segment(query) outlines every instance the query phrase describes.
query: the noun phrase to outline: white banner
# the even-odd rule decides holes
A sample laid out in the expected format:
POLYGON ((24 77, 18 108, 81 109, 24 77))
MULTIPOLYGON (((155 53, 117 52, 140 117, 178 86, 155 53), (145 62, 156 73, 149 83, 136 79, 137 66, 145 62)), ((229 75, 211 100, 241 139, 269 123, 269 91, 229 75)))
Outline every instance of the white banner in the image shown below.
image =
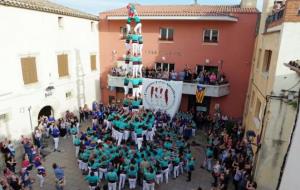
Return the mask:
POLYGON ((165 111, 172 117, 175 115, 179 108, 181 103, 182 92, 183 82, 181 81, 168 81, 157 79, 152 79, 144 78, 143 83, 143 105, 145 109, 149 109, 165 111))

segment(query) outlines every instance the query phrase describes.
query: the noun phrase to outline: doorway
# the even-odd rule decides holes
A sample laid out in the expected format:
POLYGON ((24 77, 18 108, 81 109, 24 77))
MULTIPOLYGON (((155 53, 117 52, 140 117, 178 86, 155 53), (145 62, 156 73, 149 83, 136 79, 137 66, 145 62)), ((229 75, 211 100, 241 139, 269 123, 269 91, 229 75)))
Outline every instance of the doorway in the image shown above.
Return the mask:
POLYGON ((44 107, 40 110, 40 111, 38 115, 38 119, 42 116, 47 116, 48 117, 52 115, 53 117, 54 113, 53 108, 50 106, 46 106, 44 107))

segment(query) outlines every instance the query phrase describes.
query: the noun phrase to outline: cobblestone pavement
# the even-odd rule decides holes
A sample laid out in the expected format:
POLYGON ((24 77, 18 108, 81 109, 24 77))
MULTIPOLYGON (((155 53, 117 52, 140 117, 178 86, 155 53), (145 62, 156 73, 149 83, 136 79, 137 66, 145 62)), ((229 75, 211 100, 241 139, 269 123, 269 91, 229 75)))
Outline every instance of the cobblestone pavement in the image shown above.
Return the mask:
MULTIPOLYGON (((50 152, 43 164, 45 166, 47 173, 43 190, 55 190, 54 175, 52 165, 54 163, 64 167, 66 179, 66 183, 65 190, 88 190, 88 184, 84 181, 84 177, 81 173, 77 166, 77 161, 75 157, 75 149, 71 141, 72 141, 71 137, 65 138, 67 139, 60 138, 59 147, 61 152, 52 152, 53 146, 50 139, 49 147, 45 150, 50 152)), ((210 173, 200 168, 201 163, 204 158, 204 154, 203 149, 199 146, 192 146, 192 150, 193 154, 196 159, 196 166, 195 170, 192 175, 192 182, 186 182, 187 174, 182 175, 175 180, 170 177, 168 184, 156 185, 155 190, 196 190, 200 186, 205 190, 210 190, 210 185, 213 180, 210 173)), ((200 131, 199 131, 196 137, 191 140, 199 142, 204 138, 200 131)), ((31 175, 37 180, 34 184, 34 190, 40 189, 38 182, 39 182, 35 174, 31 175)), ((136 189, 139 190, 143 188, 139 187, 136 189)), ((84 124, 88 125, 89 123, 84 124)))

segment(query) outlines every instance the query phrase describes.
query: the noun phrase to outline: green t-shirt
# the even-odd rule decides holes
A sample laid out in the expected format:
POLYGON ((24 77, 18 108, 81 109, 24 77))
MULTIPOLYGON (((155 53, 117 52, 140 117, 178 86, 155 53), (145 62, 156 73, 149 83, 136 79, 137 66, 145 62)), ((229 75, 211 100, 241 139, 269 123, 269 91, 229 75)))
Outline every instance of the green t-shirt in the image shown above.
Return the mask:
POLYGON ((133 78, 131 79, 132 85, 136 86, 139 85, 139 78, 133 78))
POLYGON ((118 176, 116 172, 114 171, 110 172, 108 172, 106 176, 106 180, 108 180, 110 182, 114 181, 115 183, 118 179, 118 176))
POLYGON ((134 19, 136 23, 140 23, 141 21, 141 19, 137 16, 135 16, 134 19))
POLYGON ((128 86, 129 82, 129 79, 125 77, 124 80, 124 85, 127 86, 128 86))
POLYGON ((89 182, 89 183, 96 184, 97 184, 98 180, 99 182, 99 177, 97 176, 91 176, 89 175, 85 177, 85 180, 89 182))
POLYGON ((135 34, 133 34, 132 37, 132 41, 138 41, 139 39, 139 35, 135 34))

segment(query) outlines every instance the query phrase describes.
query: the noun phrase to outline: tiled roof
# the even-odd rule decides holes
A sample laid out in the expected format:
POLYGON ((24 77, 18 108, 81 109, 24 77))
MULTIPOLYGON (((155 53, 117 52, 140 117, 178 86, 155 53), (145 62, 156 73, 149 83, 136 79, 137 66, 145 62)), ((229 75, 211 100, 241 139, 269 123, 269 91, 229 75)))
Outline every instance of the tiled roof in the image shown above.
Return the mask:
POLYGON ((47 0, 0 0, 0 5, 9 6, 39 11, 57 14, 69 16, 76 17, 93 20, 100 20, 97 16, 79 11, 75 9, 73 9, 54 3, 47 0))
MULTIPOLYGON (((207 5, 154 5, 141 5, 137 4, 136 7, 139 16, 212 16, 229 15, 233 15, 236 13, 258 13, 258 10, 255 8, 241 8, 240 5, 217 5, 213 6, 207 5)), ((100 13, 103 15, 110 16, 125 16, 127 15, 127 11, 126 7, 122 8, 100 13)))

